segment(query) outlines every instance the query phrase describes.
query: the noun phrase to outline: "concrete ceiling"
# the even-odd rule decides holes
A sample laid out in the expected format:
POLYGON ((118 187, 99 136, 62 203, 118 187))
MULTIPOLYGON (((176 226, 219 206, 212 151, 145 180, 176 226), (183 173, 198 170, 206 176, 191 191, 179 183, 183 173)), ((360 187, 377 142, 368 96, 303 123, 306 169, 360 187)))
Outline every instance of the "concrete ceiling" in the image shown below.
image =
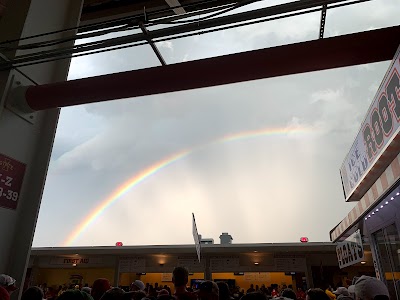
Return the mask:
POLYGON ((95 22, 104 21, 117 18, 143 14, 143 16, 147 14, 154 18, 162 17, 177 14, 199 10, 222 5, 229 3, 235 3, 239 1, 235 0, 172 0, 104 0, 85 0, 82 11, 81 25, 87 25, 95 22), (179 4, 185 8, 176 8, 179 4))
MULTIPOLYGON (((195 10, 218 6, 225 4, 239 2, 234 0, 152 0, 85 0, 83 6, 81 20, 81 24, 84 25, 96 22, 115 18, 147 13, 151 14, 153 18, 193 11, 195 10), (173 7, 181 4, 184 8, 175 8, 173 7)), ((8 0, 0 0, 0 19, 7 7, 8 0)))

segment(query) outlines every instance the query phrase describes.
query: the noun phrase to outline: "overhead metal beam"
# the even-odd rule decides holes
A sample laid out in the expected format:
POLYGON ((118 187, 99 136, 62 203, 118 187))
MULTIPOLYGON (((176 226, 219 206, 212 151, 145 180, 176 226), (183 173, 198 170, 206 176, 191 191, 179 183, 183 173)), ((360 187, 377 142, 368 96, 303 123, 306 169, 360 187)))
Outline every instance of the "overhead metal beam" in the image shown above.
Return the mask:
POLYGON ((29 87, 26 92, 26 104, 33 110, 42 110, 57 107, 63 107, 96 102, 164 93, 214 86, 259 79, 349 66, 383 61, 392 59, 400 42, 400 26, 387 28, 287 45, 212 58, 164 66, 125 72, 38 86, 29 87))
MULTIPOLYGON (((166 64, 166 63, 162 55, 159 50, 155 44, 150 37, 149 39, 148 37, 147 41, 151 47, 154 53, 155 53, 161 64, 161 65, 165 66, 166 64)), ((139 25, 139 26, 144 34, 147 36, 149 32, 148 31, 143 23, 141 22, 139 25)))
POLYGON ((320 25, 319 38, 322 39, 324 35, 325 24, 326 22, 327 6, 325 3, 322 7, 321 16, 320 25))
MULTIPOLYGON (((20 64, 30 62, 37 60, 43 60, 56 57, 75 54, 90 51, 97 50, 100 48, 104 48, 124 45, 138 42, 146 40, 150 37, 153 41, 159 38, 197 31, 237 23, 243 22, 276 15, 305 10, 321 6, 325 4, 343 3, 343 0, 302 0, 254 10, 205 20, 182 25, 169 27, 156 30, 149 32, 147 36, 141 33, 108 39, 104 41, 97 41, 92 43, 80 44, 75 49, 65 48, 58 50, 43 51, 38 53, 32 53, 25 55, 21 55, 12 62, 15 64, 20 64)), ((0 63, 0 71, 12 67, 7 63, 0 63)))
POLYGON ((185 14, 186 12, 184 8, 183 8, 178 0, 165 0, 167 4, 171 7, 175 14, 179 15, 180 14, 185 14))
MULTIPOLYGON (((142 19, 143 15, 141 10, 140 14, 131 12, 117 18, 111 18, 111 15, 108 20, 105 20, 93 22, 81 21, 81 25, 78 29, 79 32, 83 32, 119 26, 128 24, 137 19, 142 19)), ((192 6, 195 6, 195 3, 188 4, 190 11, 183 15, 154 16, 146 10, 146 15, 149 17, 150 21, 158 21, 169 22, 200 15, 215 12, 228 7, 232 7, 235 3, 229 3, 230 1, 223 1, 228 3, 222 4, 218 1, 217 6, 213 6, 205 8, 201 7, 195 10, 194 11, 192 6)))

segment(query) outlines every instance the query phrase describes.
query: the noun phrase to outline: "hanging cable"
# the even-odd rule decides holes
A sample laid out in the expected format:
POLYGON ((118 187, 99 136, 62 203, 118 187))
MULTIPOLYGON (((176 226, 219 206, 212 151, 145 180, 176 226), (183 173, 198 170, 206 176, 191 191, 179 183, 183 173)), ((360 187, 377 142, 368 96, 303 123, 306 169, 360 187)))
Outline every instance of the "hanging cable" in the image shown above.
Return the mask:
MULTIPOLYGON (((139 29, 139 25, 137 25, 141 22, 139 19, 133 21, 132 18, 129 18, 130 22, 129 24, 124 25, 120 27, 99 31, 88 33, 71 36, 69 37, 40 42, 23 45, 12 47, 8 46, 4 46, 0 47, 0 51, 4 51, 27 50, 31 50, 44 47, 48 47, 72 41, 74 41, 96 37, 98 37, 112 33, 116 33, 125 31, 130 30, 139 29)), ((147 27, 160 24, 170 24, 167 22, 158 22, 153 24, 151 23, 147 24, 147 27)), ((4 44, 6 42, 1 42, 0 45, 4 44)), ((252 0, 255 1, 261 1, 259 0, 252 0)), ((218 13, 214 14, 218 16, 218 13)), ((232 5, 230 8, 234 7, 232 5)), ((36 37, 35 35, 31 37, 36 37)))
POLYGON ((65 38, 57 39, 53 40, 22 45, 15 47, 4 46, 0 46, 0 51, 4 51, 25 50, 31 50, 44 47, 48 47, 53 46, 64 43, 74 41, 81 39, 87 39, 101 36, 106 35, 112 33, 116 33, 128 30, 136 29, 136 26, 125 26, 125 28, 115 28, 104 31, 84 34, 83 35, 73 36, 65 38))
POLYGON ((264 0, 248 0, 246 1, 240 2, 236 4, 231 7, 229 7, 224 10, 215 13, 195 20, 179 21, 172 21, 167 23, 154 21, 150 23, 151 25, 166 24, 186 24, 192 22, 199 22, 213 18, 232 11, 250 4, 252 4, 256 2, 262 1, 264 0))
MULTIPOLYGON (((10 44, 19 42, 35 38, 37 38, 49 35, 57 34, 70 31, 77 31, 85 29, 87 31, 92 31, 97 30, 100 25, 107 25, 113 24, 117 22, 127 22, 122 25, 126 25, 131 22, 135 19, 139 19, 143 16, 142 13, 127 17, 118 18, 111 20, 94 23, 95 24, 82 25, 54 31, 47 32, 11 40, 0 41, 0 45, 10 44)), ((184 4, 179 6, 173 8, 180 8, 178 7, 186 8, 200 5, 204 5, 216 1, 214 0, 204 0, 200 1, 194 2, 188 4, 184 4)), ((168 9, 161 9, 147 13, 148 16, 150 16, 169 11, 171 10, 170 6, 168 9)), ((76 35, 73 37, 77 37, 76 35)))
MULTIPOLYGON (((321 11, 321 8, 314 8, 316 9, 311 9, 279 16, 265 18, 247 22, 206 30, 162 38, 154 40, 155 43, 189 37, 196 35, 205 34, 214 32, 246 26, 285 18, 290 17, 321 11)), ((52 58, 45 58, 37 61, 22 63, 16 63, 10 62, 7 66, 4 64, 0 64, 0 70, 21 67, 43 63, 50 62, 63 59, 68 59, 75 58, 88 55, 97 54, 105 52, 119 50, 138 46, 147 44, 147 42, 145 41, 125 45, 112 47, 105 49, 90 51, 84 53, 74 54, 67 54, 52 58)), ((334 8, 371 1, 372 0, 356 0, 348 2, 330 5, 328 9, 334 8)))
MULTIPOLYGON (((135 29, 139 29, 138 25, 139 21, 132 21, 132 16, 129 19, 131 24, 127 24, 120 27, 84 34, 76 35, 69 37, 46 41, 17 46, 16 47, 4 46, 0 47, 0 51, 30 50, 44 47, 48 47, 76 40, 85 39, 102 36, 107 34, 114 33, 135 29)), ((209 19, 215 17, 242 7, 263 0, 248 0, 238 3, 234 4, 227 8, 221 10, 213 14, 200 18, 201 21, 209 19)), ((178 24, 180 23, 185 24, 192 23, 192 20, 184 21, 181 22, 177 21, 166 22, 161 20, 162 21, 157 21, 149 22, 146 26, 148 27, 153 25, 168 24, 178 24)), ((34 37, 40 36, 42 35, 38 35, 19 39, 21 40, 34 37)), ((1 45, 7 42, 0 42, 0 46, 1 45)), ((202 4, 205 2, 199 2, 202 4)), ((198 22, 199 20, 195 20, 198 22)))
MULTIPOLYGON (((148 36, 153 39, 172 35, 205 29, 217 26, 225 26, 231 23, 245 22, 249 19, 257 19, 263 17, 275 15, 303 9, 311 8, 326 3, 328 0, 322 0, 318 1, 312 0, 303 0, 274 6, 241 13, 235 15, 225 16, 215 19, 206 20, 201 23, 194 22, 176 27, 166 28, 153 31, 148 36)), ((45 50, 27 54, 21 55, 14 59, 13 63, 24 63, 32 60, 52 58, 53 57, 66 54, 75 54, 81 52, 96 50, 96 48, 104 47, 105 48, 116 46, 123 44, 128 44, 140 41, 144 39, 143 33, 134 35, 111 38, 106 40, 91 42, 70 47, 66 47, 57 49, 45 50)), ((341 0, 329 0, 333 2, 338 2, 341 0)))

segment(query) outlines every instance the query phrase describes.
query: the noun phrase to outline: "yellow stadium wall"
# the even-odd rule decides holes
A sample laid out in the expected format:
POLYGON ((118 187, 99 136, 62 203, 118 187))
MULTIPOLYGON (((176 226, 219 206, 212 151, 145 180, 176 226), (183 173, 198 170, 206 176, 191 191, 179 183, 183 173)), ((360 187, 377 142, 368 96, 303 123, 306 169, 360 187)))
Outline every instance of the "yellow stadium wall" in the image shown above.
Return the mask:
MULTIPOLYGON (((130 283, 137 279, 138 279, 144 282, 145 284, 148 283, 154 286, 155 283, 157 283, 161 286, 167 285, 168 286, 173 290, 173 285, 172 281, 161 281, 162 273, 148 273, 145 275, 137 275, 133 273, 121 273, 120 276, 120 285, 125 286, 130 285, 130 283)), ((193 273, 193 275, 189 275, 189 284, 192 279, 204 279, 204 273, 193 273)))
POLYGON ((46 283, 50 287, 57 287, 64 284, 69 284, 71 275, 80 275, 83 277, 82 284, 88 283, 90 287, 96 279, 101 278, 105 278, 109 280, 111 284, 113 284, 114 278, 114 269, 103 268, 69 269, 57 269, 51 268, 47 269, 39 269, 35 272, 35 276, 34 280, 36 284, 41 284, 46 283))
POLYGON ((400 272, 396 272, 390 273, 392 272, 386 272, 385 275, 386 280, 393 280, 393 276, 394 278, 394 280, 400 280, 400 272))
MULTIPOLYGON (((57 287, 64 284, 69 284, 71 275, 80 275, 83 277, 82 284, 88 283, 90 287, 97 278, 107 278, 113 285, 114 275, 114 269, 103 268, 69 269, 65 269, 43 268, 36 271, 34 280, 35 284, 41 284, 45 283, 50 287, 57 287)), ((284 273, 274 272, 268 273, 268 281, 255 281, 257 280, 248 281, 245 276, 239 276, 231 273, 213 273, 212 277, 214 281, 218 281, 220 279, 235 279, 238 286, 243 289, 247 290, 251 284, 260 286, 264 283, 267 287, 273 283, 280 285, 284 284, 288 285, 291 284, 295 287, 295 283, 292 279, 292 276, 285 275, 284 273)), ((119 276, 119 286, 129 286, 134 280, 139 279, 145 283, 149 283, 153 285, 157 282, 160 286, 168 285, 173 291, 173 283, 169 282, 161 281, 162 273, 148 273, 145 275, 138 275, 134 273, 121 273, 119 276)), ((204 279, 204 273, 194 273, 193 275, 189 275, 189 284, 192 279, 204 279)))
MULTIPOLYGON (((257 285, 260 287, 263 283, 265 286, 269 286, 274 283, 280 285, 284 284, 288 285, 292 284, 295 289, 296 287, 295 282, 292 277, 280 272, 272 272, 268 273, 268 281, 255 280, 251 281, 246 280, 245 276, 240 276, 230 272, 231 273, 213 273, 212 277, 214 281, 218 281, 220 279, 236 279, 236 285, 240 286, 240 288, 247 290, 250 286, 250 284, 257 285)), ((148 283, 154 286, 155 282, 162 286, 167 285, 173 290, 173 282, 161 282, 162 273, 148 273, 145 275, 137 275, 134 273, 121 273, 119 283, 122 286, 129 286, 134 280, 138 279, 144 282, 145 284, 148 283)), ((204 279, 204 273, 194 273, 193 275, 189 275, 189 284, 192 279, 204 279)))
POLYGON ((294 289, 296 288, 295 283, 292 278, 292 276, 285 275, 284 273, 276 272, 268 272, 269 281, 247 281, 245 276, 243 275, 238 276, 233 273, 212 273, 212 277, 214 281, 218 281, 218 279, 236 279, 236 285, 245 290, 246 291, 250 286, 250 284, 257 285, 260 287, 263 283, 265 286, 269 286, 272 284, 276 284, 281 285, 285 284, 288 285, 292 284, 294 289))
POLYGON ((119 276, 119 286, 130 286, 131 283, 135 280, 140 279, 140 276, 135 273, 120 273, 119 276))

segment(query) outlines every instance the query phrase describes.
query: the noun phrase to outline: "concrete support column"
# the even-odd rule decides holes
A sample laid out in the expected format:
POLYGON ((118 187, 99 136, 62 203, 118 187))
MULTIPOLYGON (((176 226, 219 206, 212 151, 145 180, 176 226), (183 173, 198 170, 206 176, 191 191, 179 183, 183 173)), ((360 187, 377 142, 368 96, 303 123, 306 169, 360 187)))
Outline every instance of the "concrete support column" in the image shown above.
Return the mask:
POLYGON ((307 283, 307 288, 310 288, 314 287, 312 272, 311 263, 310 265, 307 259, 306 260, 306 270, 305 274, 307 283))
POLYGON ((206 256, 205 258, 204 256, 205 264, 204 279, 207 280, 212 280, 212 273, 210 267, 210 258, 206 256))
POLYGON ((119 257, 116 257, 114 272, 114 280, 113 285, 114 287, 118 287, 119 285, 119 275, 120 277, 119 270, 119 257))
MULTIPOLYGON (((39 210, 59 113, 58 108, 33 114, 30 119, 24 119, 4 105, 9 96, 10 87, 18 81, 23 85, 34 82, 42 84, 66 80, 69 67, 69 60, 58 61, 24 67, 18 72, 13 70, 0 72, 0 160, 4 160, 7 164, 1 164, 0 173, 4 177, 19 166, 19 174, 7 188, 2 180, 3 193, 0 197, 2 205, 0 209, 0 227, 4 229, 0 231, 0 273, 6 273, 14 277, 19 285, 23 285, 39 210), (9 190, 17 195, 11 205, 7 204, 4 196, 9 190), (18 176, 21 180, 21 184, 16 183, 18 176)), ((78 26, 83 0, 42 0, 38 1, 24 0, 18 1, 9 1, 4 15, 0 21, 0 34, 2 40, 17 39, 28 36, 78 26)), ((75 32, 70 31, 25 41, 24 44, 69 36, 75 32)), ((1 53, 11 60, 16 56, 28 52, 15 50, 1 53)), ((22 288, 11 296, 15 299, 22 293, 22 288)), ((54 47, 64 47, 73 44, 65 43, 54 47)))

